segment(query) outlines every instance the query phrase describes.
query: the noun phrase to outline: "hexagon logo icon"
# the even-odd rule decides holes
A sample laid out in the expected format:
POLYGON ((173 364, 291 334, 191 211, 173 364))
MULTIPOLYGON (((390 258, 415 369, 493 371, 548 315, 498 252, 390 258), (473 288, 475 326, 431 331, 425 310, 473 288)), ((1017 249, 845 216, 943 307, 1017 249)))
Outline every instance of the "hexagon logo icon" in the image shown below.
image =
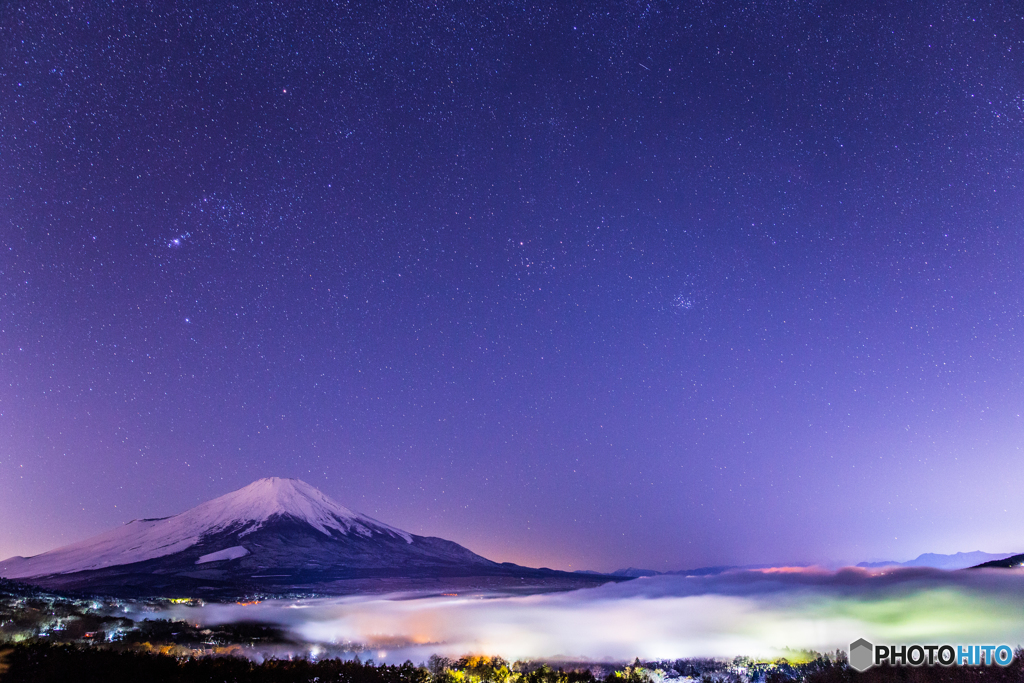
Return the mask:
POLYGON ((873 644, 862 638, 850 644, 849 653, 849 663, 852 668, 860 672, 864 671, 873 665, 873 644))

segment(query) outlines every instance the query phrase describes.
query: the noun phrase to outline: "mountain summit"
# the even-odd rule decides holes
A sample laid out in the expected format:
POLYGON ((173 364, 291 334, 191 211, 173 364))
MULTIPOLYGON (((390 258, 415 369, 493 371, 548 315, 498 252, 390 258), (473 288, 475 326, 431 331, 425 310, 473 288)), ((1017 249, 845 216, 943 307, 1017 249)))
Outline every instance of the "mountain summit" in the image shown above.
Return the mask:
POLYGON ((336 503, 315 488, 300 480, 273 477, 259 480, 243 488, 207 502, 180 514, 165 518, 134 520, 121 527, 80 542, 28 558, 15 557, 0 563, 0 574, 8 578, 27 578, 55 574, 66 574, 140 562, 170 555, 198 546, 208 546, 203 540, 225 536, 241 539, 270 524, 276 526, 283 522, 311 527, 325 536, 355 534, 369 538, 378 535, 413 543, 412 535, 352 511, 336 503))
POLYGON ((349 592, 355 581, 396 584, 396 580, 437 580, 458 577, 571 577, 565 573, 495 563, 449 540, 413 535, 346 508, 308 484, 297 479, 266 478, 171 517, 137 520, 89 539, 28 558, 14 557, 0 562, 0 576, 24 580, 47 587, 108 593, 117 595, 232 594, 251 592, 349 592))

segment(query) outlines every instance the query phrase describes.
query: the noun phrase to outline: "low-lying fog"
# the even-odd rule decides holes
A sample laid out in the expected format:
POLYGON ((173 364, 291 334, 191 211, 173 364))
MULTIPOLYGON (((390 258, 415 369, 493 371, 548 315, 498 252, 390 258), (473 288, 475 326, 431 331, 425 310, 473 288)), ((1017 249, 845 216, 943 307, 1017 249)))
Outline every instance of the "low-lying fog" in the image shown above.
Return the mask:
POLYGON ((900 569, 883 572, 849 569, 836 572, 779 569, 728 573, 709 577, 660 576, 570 592, 522 597, 494 595, 422 596, 399 595, 268 601, 252 605, 212 604, 200 607, 177 606, 160 615, 208 625, 242 621, 276 623, 315 652, 336 654, 361 649, 360 656, 380 662, 423 661, 433 653, 455 657, 471 653, 499 655, 509 660, 555 658, 602 660, 662 659, 701 656, 786 656, 786 650, 834 651, 861 637, 884 643, 1024 643, 1024 572, 1013 570, 980 570, 949 572, 926 569, 900 569))

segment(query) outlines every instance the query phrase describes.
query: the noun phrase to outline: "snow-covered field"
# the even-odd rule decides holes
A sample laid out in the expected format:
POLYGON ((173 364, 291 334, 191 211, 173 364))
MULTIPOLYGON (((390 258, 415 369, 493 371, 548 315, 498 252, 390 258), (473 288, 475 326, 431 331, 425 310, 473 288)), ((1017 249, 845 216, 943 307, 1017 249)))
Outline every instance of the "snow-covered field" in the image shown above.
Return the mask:
POLYGON ((391 662, 423 661, 432 653, 456 657, 468 653, 499 655, 509 659, 567 658, 597 660, 663 659, 699 656, 786 656, 788 650, 834 651, 863 636, 874 642, 933 643, 1024 643, 1024 573, 1013 570, 954 572, 926 569, 817 571, 817 569, 732 572, 710 577, 661 576, 564 593, 519 597, 495 595, 375 596, 172 608, 166 616, 207 624, 253 620, 281 625, 314 652, 337 653, 359 649, 362 657, 391 662))

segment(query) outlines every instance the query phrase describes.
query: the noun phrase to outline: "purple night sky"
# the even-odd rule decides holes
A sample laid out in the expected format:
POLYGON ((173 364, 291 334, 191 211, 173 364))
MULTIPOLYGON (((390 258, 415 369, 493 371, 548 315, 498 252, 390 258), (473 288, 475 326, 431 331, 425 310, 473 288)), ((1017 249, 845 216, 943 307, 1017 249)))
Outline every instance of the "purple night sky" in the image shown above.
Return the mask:
POLYGON ((522 2, 83 2, 74 6, 31 0, 0 7, 0 555, 35 554, 138 518, 169 515, 267 476, 298 477, 352 508, 414 533, 450 538, 494 560, 568 569, 681 568, 725 564, 906 559, 925 551, 1024 551, 1024 15, 1010 3, 627 2, 534 4, 522 2))

